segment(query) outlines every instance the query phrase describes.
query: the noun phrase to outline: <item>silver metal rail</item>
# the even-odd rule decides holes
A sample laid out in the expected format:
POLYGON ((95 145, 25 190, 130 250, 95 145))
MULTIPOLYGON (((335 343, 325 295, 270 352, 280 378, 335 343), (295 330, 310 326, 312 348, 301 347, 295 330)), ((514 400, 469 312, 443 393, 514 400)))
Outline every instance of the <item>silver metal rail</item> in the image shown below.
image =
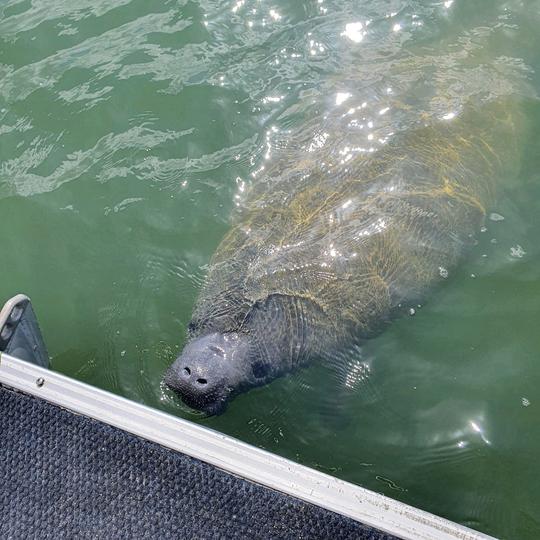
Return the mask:
POLYGON ((346 516, 406 540, 476 540, 492 538, 483 534, 376 493, 285 459, 204 427, 131 401, 85 384, 65 376, 13 357, 5 353, 0 353, 0 384, 31 394, 79 414, 83 414, 174 450, 188 455, 213 465, 223 470, 346 516))

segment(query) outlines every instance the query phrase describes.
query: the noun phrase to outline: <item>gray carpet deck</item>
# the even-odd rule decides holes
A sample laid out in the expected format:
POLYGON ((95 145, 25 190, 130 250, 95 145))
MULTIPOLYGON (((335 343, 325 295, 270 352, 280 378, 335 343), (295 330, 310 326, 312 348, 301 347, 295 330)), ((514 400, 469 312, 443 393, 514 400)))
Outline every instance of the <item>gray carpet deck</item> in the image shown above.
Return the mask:
POLYGON ((332 512, 220 471, 214 467, 84 416, 76 415, 39 399, 0 387, 0 538, 139 539, 226 539, 233 538, 282 539, 286 538, 391 540, 392 537, 332 512))

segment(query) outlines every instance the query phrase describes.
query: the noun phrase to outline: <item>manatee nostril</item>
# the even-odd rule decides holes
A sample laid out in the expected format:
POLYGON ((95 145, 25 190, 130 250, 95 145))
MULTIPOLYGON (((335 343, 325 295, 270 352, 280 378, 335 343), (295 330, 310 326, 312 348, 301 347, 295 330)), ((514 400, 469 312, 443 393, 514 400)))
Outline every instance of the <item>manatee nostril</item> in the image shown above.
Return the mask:
POLYGON ((207 383, 207 379, 203 378, 198 378, 197 381, 200 385, 206 385, 207 383))
POLYGON ((186 367, 185 366, 184 370, 183 370, 185 374, 189 376, 190 374, 191 376, 191 372, 190 368, 186 367))

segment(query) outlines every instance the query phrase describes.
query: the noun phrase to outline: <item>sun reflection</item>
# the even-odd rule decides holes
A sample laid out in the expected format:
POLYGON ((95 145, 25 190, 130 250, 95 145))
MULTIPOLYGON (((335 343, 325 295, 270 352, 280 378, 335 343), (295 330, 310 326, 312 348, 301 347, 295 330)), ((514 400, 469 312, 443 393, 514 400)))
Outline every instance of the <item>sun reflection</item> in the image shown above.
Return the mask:
POLYGON ((511 257, 516 258, 523 258, 524 255, 526 255, 526 251, 518 244, 515 245, 510 248, 510 253, 511 257))
POLYGON ((307 150, 310 153, 315 151, 319 148, 322 148, 325 144, 329 136, 329 134, 325 132, 321 133, 317 133, 314 137, 307 150))
POLYGON ((239 207, 245 194, 246 186, 246 184, 244 180, 240 177, 236 177, 235 181, 237 185, 237 192, 234 196, 236 206, 239 207))
POLYGON ((362 22, 356 21, 358 22, 347 23, 345 27, 345 31, 340 34, 346 37, 352 41, 358 43, 362 41, 365 36, 367 32, 364 30, 364 26, 362 22))
POLYGON ((379 218, 370 224, 366 227, 362 229, 355 235, 355 239, 357 240, 363 237, 368 237, 381 232, 387 228, 387 222, 385 218, 379 218))
POLYGON ((351 97, 351 94, 347 92, 338 92, 335 99, 336 103, 338 106, 345 102, 345 101, 351 97))
POLYGON ((263 164, 262 166, 252 172, 251 175, 254 179, 255 178, 261 173, 265 170, 265 166, 263 164))
POLYGON ((345 382, 345 386, 351 389, 357 388, 356 387, 369 379, 371 372, 370 366, 364 362, 357 362, 352 365, 347 373, 345 382))
POLYGON ((234 6, 232 8, 232 12, 235 13, 245 4, 245 0, 238 0, 234 6))
MULTIPOLYGON (((320 6, 320 8, 319 8, 321 13, 325 14, 329 11, 328 10, 326 7, 320 6)), ((318 0, 318 4, 323 4, 324 0, 318 0)))
POLYGON ((485 436, 483 430, 480 425, 476 422, 470 419, 469 423, 474 432, 479 434, 479 435, 483 442, 487 445, 491 445, 491 443, 485 436))

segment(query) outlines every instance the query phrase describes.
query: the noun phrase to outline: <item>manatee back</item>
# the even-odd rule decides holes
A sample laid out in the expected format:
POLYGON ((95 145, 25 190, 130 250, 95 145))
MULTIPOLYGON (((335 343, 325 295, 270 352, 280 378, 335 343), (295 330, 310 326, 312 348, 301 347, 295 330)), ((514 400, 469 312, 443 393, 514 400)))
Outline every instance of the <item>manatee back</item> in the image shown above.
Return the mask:
POLYGON ((239 328, 253 304, 275 294, 309 299, 337 334, 346 331, 368 336, 401 304, 424 296, 427 290, 447 275, 473 240, 487 209, 493 204, 498 178, 507 174, 516 162, 518 140, 516 118, 507 103, 496 103, 477 109, 471 108, 453 121, 418 127, 397 137, 376 153, 357 157, 343 166, 333 166, 329 155, 324 156, 325 163, 302 155, 294 167, 276 176, 270 175, 249 193, 243 212, 216 251, 206 285, 198 302, 195 318, 208 321, 220 328, 239 328))

